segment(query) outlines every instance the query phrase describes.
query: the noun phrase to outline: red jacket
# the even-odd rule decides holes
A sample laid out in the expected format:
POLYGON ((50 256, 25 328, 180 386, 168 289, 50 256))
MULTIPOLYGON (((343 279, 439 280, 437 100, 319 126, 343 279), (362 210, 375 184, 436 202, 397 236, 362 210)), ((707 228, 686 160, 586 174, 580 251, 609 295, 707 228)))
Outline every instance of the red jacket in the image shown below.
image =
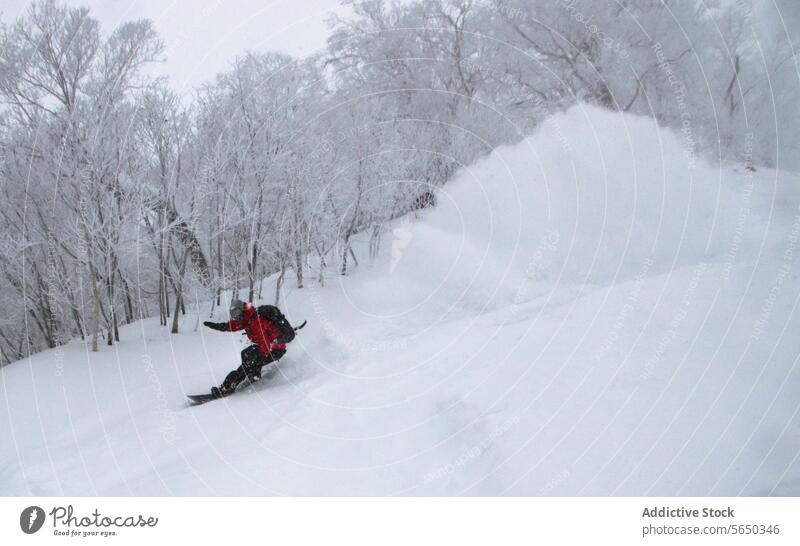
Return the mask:
POLYGON ((258 316, 255 308, 245 304, 242 320, 229 320, 228 325, 229 331, 238 331, 244 329, 249 340, 258 345, 263 355, 267 355, 272 349, 280 349, 285 350, 287 344, 283 343, 272 343, 282 335, 278 328, 270 321, 262 317, 258 316))

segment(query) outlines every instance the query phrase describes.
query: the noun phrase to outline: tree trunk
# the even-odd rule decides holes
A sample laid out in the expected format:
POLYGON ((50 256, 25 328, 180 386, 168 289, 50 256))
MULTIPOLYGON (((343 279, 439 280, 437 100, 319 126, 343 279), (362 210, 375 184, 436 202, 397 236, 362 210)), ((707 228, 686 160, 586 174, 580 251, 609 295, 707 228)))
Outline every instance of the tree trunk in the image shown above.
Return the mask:
POLYGON ((164 287, 163 276, 159 276, 158 292, 159 308, 160 326, 166 326, 166 315, 165 308, 164 287))
POLYGON ((349 236, 346 236, 343 243, 342 256, 342 263, 340 273, 344 277, 347 273, 347 262, 348 256, 349 236))
POLYGON ((281 256, 280 263, 280 267, 279 274, 276 281, 275 300, 274 306, 278 306, 280 302, 280 294, 286 270, 285 264, 285 260, 281 256))
POLYGON ((256 241, 252 241, 251 252, 251 259, 248 265, 249 286, 248 289, 248 302, 252 303, 254 300, 258 253, 258 247, 256 241))
POLYGON ((99 291, 97 287, 97 282, 94 274, 90 266, 90 274, 92 286, 93 298, 93 313, 94 327, 92 336, 91 349, 92 352, 98 352, 98 341, 100 326, 100 312, 99 291))
POLYGON ((129 285, 125 279, 122 275, 121 271, 118 270, 118 275, 122 286, 125 299, 125 323, 128 324, 134 321, 134 313, 131 294, 129 285))
POLYGON ((302 253, 299 247, 296 247, 295 252, 295 267, 297 282, 297 288, 303 288, 304 279, 303 274, 303 259, 302 253))
POLYGON ((179 315, 180 309, 182 302, 182 294, 176 294, 175 309, 173 315, 171 330, 171 334, 177 334, 179 329, 179 315))

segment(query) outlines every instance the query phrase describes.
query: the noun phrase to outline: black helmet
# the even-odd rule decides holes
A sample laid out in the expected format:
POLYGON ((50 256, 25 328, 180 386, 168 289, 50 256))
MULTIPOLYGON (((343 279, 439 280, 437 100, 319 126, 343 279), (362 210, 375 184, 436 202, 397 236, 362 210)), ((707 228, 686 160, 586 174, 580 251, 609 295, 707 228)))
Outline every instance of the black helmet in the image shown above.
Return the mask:
POLYGON ((230 304, 229 311, 231 319, 236 320, 241 320, 244 315, 244 307, 245 305, 243 301, 237 299, 233 299, 230 304))

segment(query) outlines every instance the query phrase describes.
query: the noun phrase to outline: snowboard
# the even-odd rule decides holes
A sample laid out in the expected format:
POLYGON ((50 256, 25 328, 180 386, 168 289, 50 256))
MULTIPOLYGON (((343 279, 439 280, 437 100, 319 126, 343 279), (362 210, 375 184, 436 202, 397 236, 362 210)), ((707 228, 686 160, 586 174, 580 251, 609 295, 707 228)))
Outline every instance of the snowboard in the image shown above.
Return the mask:
POLYGON ((187 395, 186 396, 189 401, 188 406, 194 406, 201 405, 214 400, 221 399, 245 391, 252 391, 256 384, 267 382, 275 376, 278 372, 276 363, 271 363, 268 369, 264 372, 261 380, 255 382, 248 380, 243 381, 234 391, 222 394, 216 396, 210 393, 187 395))
POLYGON ((200 405, 210 401, 223 398, 232 394, 234 392, 224 395, 216 396, 210 393, 193 395, 187 395, 187 397, 191 406, 200 405))
POLYGON ((210 393, 191 395, 186 395, 189 401, 189 406, 194 406, 204 404, 211 401, 224 398, 245 390, 250 387, 263 380, 255 382, 248 380, 243 381, 234 391, 223 394, 215 395, 209 392, 210 393))

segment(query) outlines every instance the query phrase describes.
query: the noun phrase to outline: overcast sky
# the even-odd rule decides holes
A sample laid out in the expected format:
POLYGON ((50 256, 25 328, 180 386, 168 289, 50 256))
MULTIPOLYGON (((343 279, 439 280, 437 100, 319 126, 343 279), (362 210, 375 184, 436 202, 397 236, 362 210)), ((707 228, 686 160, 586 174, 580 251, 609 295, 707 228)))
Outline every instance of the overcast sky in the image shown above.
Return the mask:
MULTIPOLYGON (((234 58, 248 50, 261 51, 276 50, 299 56, 307 55, 323 48, 330 31, 325 22, 331 11, 346 15, 347 10, 339 5, 340 0, 68 0, 67 4, 89 7, 106 32, 128 19, 151 18, 165 45, 166 62, 155 72, 168 75, 174 88, 184 95, 199 84, 212 78, 216 73, 229 69, 234 58)), ((765 39, 788 35, 796 42, 800 29, 800 0, 756 0, 754 14, 765 39)), ((11 22, 27 9, 29 0, 2 0, 2 18, 11 22)))
MULTIPOLYGON (((346 13, 337 0, 70 0, 69 5, 88 6, 93 16, 101 22, 103 31, 107 32, 126 20, 145 18, 152 20, 165 45, 166 62, 157 72, 169 75, 175 89, 183 94, 229 67, 236 56, 248 51, 277 50, 299 56, 310 54, 322 48, 329 33, 325 22, 331 10, 346 13)), ((29 4, 28 0, 2 0, 2 15, 4 20, 13 21, 26 10, 29 4)))

